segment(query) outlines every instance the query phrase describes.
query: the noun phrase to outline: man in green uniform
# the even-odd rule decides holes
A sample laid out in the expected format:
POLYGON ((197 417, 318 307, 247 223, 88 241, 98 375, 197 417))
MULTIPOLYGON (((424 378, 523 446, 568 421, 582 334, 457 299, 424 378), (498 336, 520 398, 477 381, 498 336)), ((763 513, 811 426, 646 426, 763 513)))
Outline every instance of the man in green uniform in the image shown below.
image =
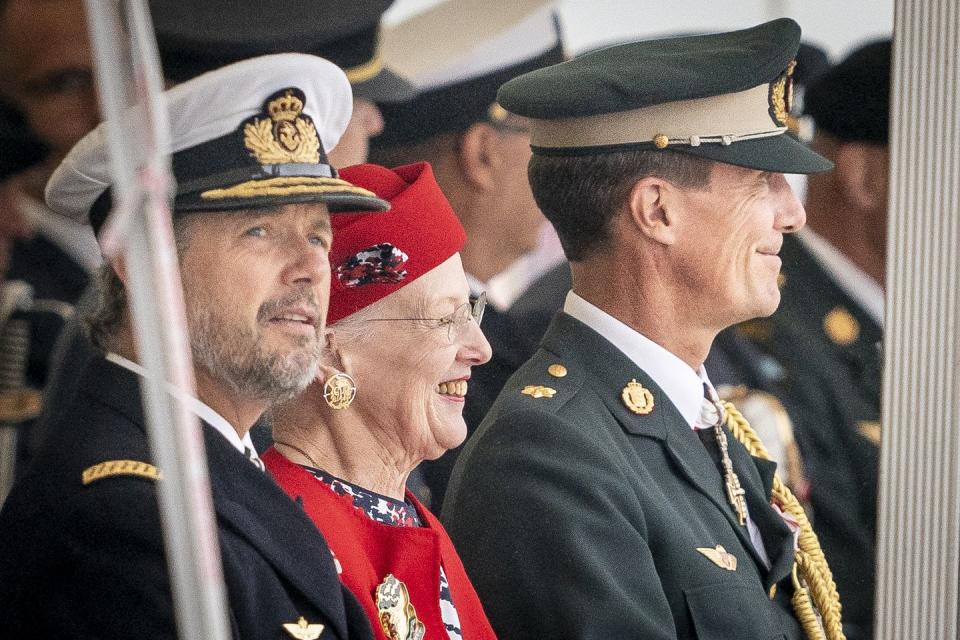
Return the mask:
MULTIPOLYGON (((540 350, 512 377, 455 466, 442 516, 498 634, 503 638, 707 638, 742 639, 801 638, 801 623, 790 608, 798 521, 806 522, 794 499, 786 518, 770 501, 787 506, 770 462, 753 457, 739 441, 735 414, 716 402, 716 393, 702 365, 718 332, 745 319, 772 314, 779 301, 778 279, 782 236, 802 228, 806 214, 782 174, 826 171, 832 164, 784 134, 800 28, 792 20, 782 19, 739 32, 633 43, 609 48, 521 76, 501 87, 498 100, 506 110, 530 119, 533 154, 528 175, 539 206, 556 229, 572 267, 573 290, 544 337, 540 350)), ((829 592, 833 582, 807 528, 796 552, 821 570, 819 606, 830 638, 839 638, 839 607, 829 592)))
POLYGON ((782 304, 770 319, 754 321, 743 328, 761 347, 784 365, 786 390, 793 405, 805 408, 797 423, 797 437, 809 472, 814 521, 833 566, 844 605, 845 630, 850 640, 872 638, 878 470, 880 434, 880 351, 884 303, 883 285, 886 241, 889 107, 891 42, 887 39, 862 46, 807 89, 804 109, 815 125, 812 147, 835 163, 836 170, 810 178, 806 202, 809 224, 800 234, 784 240, 782 304))

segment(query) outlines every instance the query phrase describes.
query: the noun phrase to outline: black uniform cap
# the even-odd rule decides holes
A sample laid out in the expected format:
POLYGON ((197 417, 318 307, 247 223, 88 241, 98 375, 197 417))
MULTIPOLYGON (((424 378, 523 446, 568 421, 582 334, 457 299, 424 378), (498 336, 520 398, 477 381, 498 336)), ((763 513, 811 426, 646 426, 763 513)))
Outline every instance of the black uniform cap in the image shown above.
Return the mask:
POLYGON ((258 0, 204 0, 200 3, 181 0, 149 0, 165 77, 176 82, 186 81, 201 74, 245 59, 276 53, 306 53, 327 59, 343 69, 351 83, 353 94, 375 101, 409 99, 416 93, 411 84, 384 66, 378 52, 379 20, 394 0, 361 0, 348 4, 326 0, 284 0, 280 2, 262 2, 258 0))
POLYGON ((859 48, 808 88, 804 99, 804 111, 813 118, 817 128, 822 129, 844 141, 859 141, 883 144, 888 143, 891 58, 891 41, 887 39, 870 43, 859 48))
POLYGON ((497 99, 506 110, 531 119, 531 137, 534 153, 545 155, 579 155, 627 149, 666 148, 740 166, 785 173, 812 173, 830 169, 832 164, 785 134, 790 107, 793 61, 799 47, 800 29, 795 21, 784 18, 736 32, 633 42, 590 52, 573 60, 527 73, 504 84, 497 99))

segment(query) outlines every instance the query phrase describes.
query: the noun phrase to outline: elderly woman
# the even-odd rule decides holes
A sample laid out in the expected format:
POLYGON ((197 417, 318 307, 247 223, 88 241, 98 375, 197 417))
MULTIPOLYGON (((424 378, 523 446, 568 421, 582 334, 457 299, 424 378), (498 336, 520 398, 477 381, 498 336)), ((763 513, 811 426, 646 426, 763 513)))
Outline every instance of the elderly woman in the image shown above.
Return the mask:
POLYGON ((489 361, 491 350, 479 327, 485 299, 470 300, 459 253, 466 236, 425 162, 390 170, 369 164, 342 170, 341 177, 391 202, 391 212, 379 216, 343 215, 332 218, 335 242, 330 253, 332 286, 328 318, 329 332, 319 379, 301 396, 276 409, 273 419, 275 445, 262 458, 283 489, 301 504, 327 539, 342 580, 362 603, 380 639, 470 639, 494 637, 479 600, 444 529, 404 486, 410 473, 422 460, 435 458, 465 440, 466 428, 461 414, 472 367, 489 361))

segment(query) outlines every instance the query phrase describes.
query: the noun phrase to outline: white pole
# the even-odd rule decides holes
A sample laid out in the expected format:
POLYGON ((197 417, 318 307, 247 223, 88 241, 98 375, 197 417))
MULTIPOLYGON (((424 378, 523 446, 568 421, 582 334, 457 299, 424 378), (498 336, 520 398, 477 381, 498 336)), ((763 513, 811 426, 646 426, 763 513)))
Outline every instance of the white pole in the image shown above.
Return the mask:
POLYGON ((162 80, 149 12, 143 0, 85 0, 90 23, 100 103, 108 129, 115 209, 104 229, 105 252, 115 254, 122 249, 127 271, 133 325, 139 358, 149 374, 141 383, 151 451, 164 476, 157 484, 174 608, 180 640, 221 640, 229 637, 221 563, 201 429, 196 417, 165 391, 164 381, 193 393, 194 383, 187 336, 183 299, 172 233, 170 210, 171 178, 167 113, 161 96, 162 80))

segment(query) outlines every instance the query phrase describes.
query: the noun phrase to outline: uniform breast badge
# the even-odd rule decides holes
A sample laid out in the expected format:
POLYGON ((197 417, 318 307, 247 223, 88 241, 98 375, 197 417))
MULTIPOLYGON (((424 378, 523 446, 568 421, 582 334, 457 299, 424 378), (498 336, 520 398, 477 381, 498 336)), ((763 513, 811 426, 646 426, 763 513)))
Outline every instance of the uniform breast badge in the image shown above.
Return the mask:
POLYGON ((737 565, 737 557, 726 551, 722 545, 718 545, 714 548, 696 548, 697 551, 705 556, 720 568, 730 571, 736 571, 737 565))
POLYGON ((654 408, 654 399, 651 392, 633 379, 623 388, 621 396, 624 403, 630 411, 638 415, 646 415, 652 412, 654 408))
POLYGON ((388 574, 376 589, 375 593, 380 623, 387 637, 391 640, 422 640, 425 633, 425 627, 417 617, 415 608, 411 602, 406 585, 391 574, 388 574))
POLYGON ((290 636, 298 640, 316 640, 321 634, 325 626, 318 623, 308 623, 304 617, 301 615, 296 623, 284 623, 283 628, 290 636))
POLYGON ((534 398, 551 398, 556 394, 556 390, 549 387, 538 385, 527 385, 521 390, 521 394, 530 396, 534 398))

